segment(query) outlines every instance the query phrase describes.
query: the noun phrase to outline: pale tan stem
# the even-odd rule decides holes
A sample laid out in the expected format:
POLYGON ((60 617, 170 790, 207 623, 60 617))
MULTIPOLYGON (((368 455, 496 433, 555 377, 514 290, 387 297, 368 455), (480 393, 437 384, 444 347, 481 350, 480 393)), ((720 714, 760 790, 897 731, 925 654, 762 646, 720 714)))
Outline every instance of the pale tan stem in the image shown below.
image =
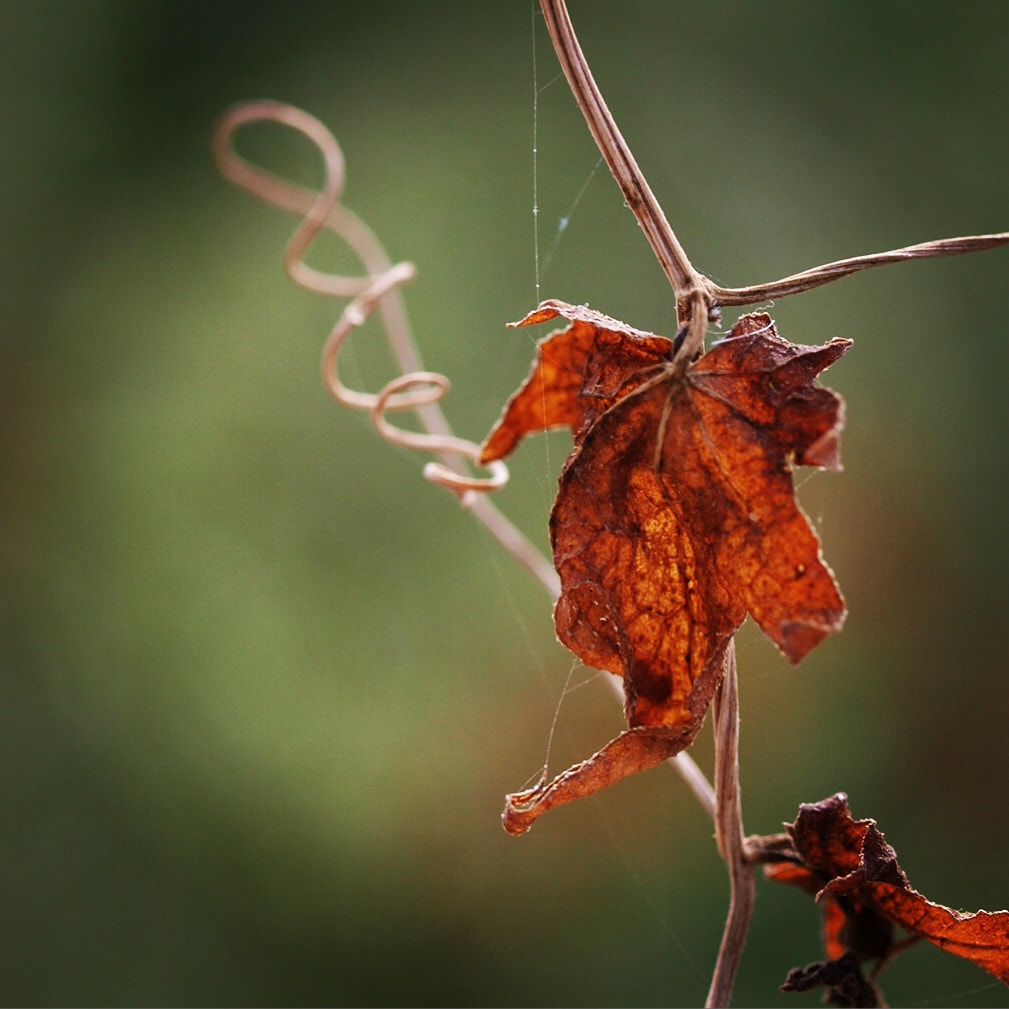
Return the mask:
POLYGON ((739 721, 738 688, 734 641, 730 641, 726 654, 724 675, 713 704, 715 739, 716 842, 720 853, 728 866, 730 882, 730 903, 720 948, 706 1003, 707 1007, 723 1007, 729 1005, 736 975, 751 921, 755 899, 754 865, 748 857, 743 833, 738 758, 739 721))
MULTIPOLYGON (((434 396, 417 395, 417 383, 388 387, 376 396, 347 389, 336 374, 336 354, 349 333, 361 325, 374 309, 380 314, 392 356, 405 376, 424 371, 397 288, 415 273, 411 264, 393 264, 370 227, 339 202, 346 176, 342 150, 328 129, 305 111, 276 101, 265 100, 237 105, 222 116, 215 129, 211 147, 220 174, 263 202, 303 217, 285 252, 284 264, 292 280, 308 290, 325 295, 352 298, 330 336, 322 358, 327 387, 336 399, 352 407, 372 412, 373 420, 386 437, 399 438, 384 421, 384 409, 414 408, 430 440, 417 447, 435 451, 441 462, 425 470, 428 478, 453 490, 504 548, 554 595, 558 594, 557 577, 553 567, 533 545, 477 488, 485 491, 501 485, 506 471, 498 468, 486 482, 468 477, 462 459, 473 459, 475 447, 455 437, 434 396), (325 185, 319 193, 293 183, 246 160, 233 149, 233 135, 243 125, 265 121, 285 125, 303 134, 318 148, 326 168, 325 185), (346 277, 316 271, 302 261, 306 250, 323 227, 342 238, 360 259, 365 272, 361 277, 346 277)), ((428 388, 446 390, 446 385, 427 382, 428 388)))
POLYGON ((871 254, 830 263, 772 282, 740 288, 722 288, 694 269, 622 136, 594 80, 572 26, 563 0, 540 0, 544 18, 567 81, 594 138, 624 196, 676 294, 679 322, 689 326, 680 356, 686 363, 702 350, 706 326, 719 306, 746 306, 792 295, 832 282, 863 270, 913 259, 944 257, 991 249, 1009 244, 1009 233, 936 240, 882 253, 871 254))
POLYGON ((970 253, 1009 245, 1009 232, 995 234, 936 240, 886 252, 870 254, 837 261, 810 269, 773 282, 740 288, 724 288, 713 285, 711 291, 716 304, 723 306, 750 305, 795 294, 830 283, 860 271, 895 263, 918 259, 945 257, 970 253))
POLYGON ((540 0, 546 24, 566 78, 598 147, 668 279, 678 299, 685 297, 697 288, 703 279, 692 266, 621 134, 595 82, 574 31, 563 0, 540 0))

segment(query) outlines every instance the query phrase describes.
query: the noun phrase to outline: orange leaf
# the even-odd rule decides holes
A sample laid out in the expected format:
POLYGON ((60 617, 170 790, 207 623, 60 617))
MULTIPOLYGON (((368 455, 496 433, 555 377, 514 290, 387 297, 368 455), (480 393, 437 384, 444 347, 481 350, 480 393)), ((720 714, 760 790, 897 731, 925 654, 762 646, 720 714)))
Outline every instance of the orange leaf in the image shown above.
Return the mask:
POLYGON ((818 374, 847 350, 851 342, 837 339, 820 348, 795 346, 779 338, 767 314, 744 315, 726 338, 688 366, 675 361, 675 341, 638 331, 586 308, 545 301, 518 326, 564 317, 571 325, 541 341, 534 369, 486 440, 481 461, 503 458, 527 434, 562 425, 572 429, 575 444, 563 470, 551 520, 551 542, 562 589, 554 614, 558 636, 584 663, 623 677, 629 732, 558 779, 508 799, 505 828, 521 834, 541 812, 660 762, 691 743, 720 681, 727 644, 748 612, 793 663, 844 622, 845 606, 814 534, 794 499, 791 472, 794 464, 839 469, 838 440, 843 423, 843 404, 837 395, 813 384, 818 374))
POLYGON ((968 959, 1009 985, 1009 911, 964 913, 933 903, 911 888, 892 848, 871 820, 852 820, 845 795, 840 793, 822 802, 802 805, 795 823, 787 828, 793 846, 792 861, 766 868, 768 877, 811 891, 826 908, 829 920, 837 921, 839 910, 845 919, 843 927, 834 926, 826 936, 826 953, 832 962, 849 952, 859 960, 886 959, 896 951, 890 926, 895 925, 953 954, 968 959))

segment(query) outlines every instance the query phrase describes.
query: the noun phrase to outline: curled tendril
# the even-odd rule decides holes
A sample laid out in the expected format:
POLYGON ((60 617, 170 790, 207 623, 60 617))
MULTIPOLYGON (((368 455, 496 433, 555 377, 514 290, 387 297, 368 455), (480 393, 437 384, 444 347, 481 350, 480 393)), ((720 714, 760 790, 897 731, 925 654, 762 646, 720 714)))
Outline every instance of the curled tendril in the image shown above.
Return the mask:
POLYGON ((321 122, 298 108, 269 100, 238 105, 224 114, 213 133, 212 149, 217 167, 226 178, 265 203, 303 216, 284 252, 284 268, 291 280, 302 288, 326 296, 351 298, 328 336, 322 355, 322 378, 329 393, 345 407, 370 413, 376 433, 392 444, 437 456, 423 468, 425 478, 456 493, 464 506, 473 507, 477 494, 498 490, 508 481, 508 468, 500 461, 488 467, 490 477, 471 477, 467 464, 477 464, 480 446, 453 434, 438 405, 451 387, 446 376, 422 369, 397 291, 416 275, 412 263, 392 263, 368 226, 340 203, 345 181, 345 160, 337 140, 321 122), (318 192, 294 184, 245 160, 233 148, 234 133, 245 124, 270 122, 292 128, 312 142, 323 157, 326 181, 318 192), (338 373, 339 353, 349 335, 364 324, 377 311, 381 314, 392 353, 403 373, 374 394, 346 387, 338 373), (350 277, 317 270, 303 260, 315 238, 326 228, 345 241, 361 262, 365 275, 350 277), (396 427, 387 418, 387 413, 415 411, 425 431, 419 433, 396 427))

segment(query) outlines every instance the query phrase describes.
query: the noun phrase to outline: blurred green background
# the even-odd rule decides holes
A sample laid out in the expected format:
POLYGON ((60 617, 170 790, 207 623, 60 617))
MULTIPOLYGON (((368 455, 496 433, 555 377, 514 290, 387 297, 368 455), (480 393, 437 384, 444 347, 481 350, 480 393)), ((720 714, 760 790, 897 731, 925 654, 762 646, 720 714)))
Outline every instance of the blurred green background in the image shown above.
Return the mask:
MULTIPOLYGON (((341 305, 292 288, 279 265, 292 222, 220 181, 207 154, 213 119, 233 101, 269 96, 303 106, 332 127, 348 156, 347 203, 370 221, 393 255, 419 265, 406 301, 427 363, 454 379, 446 410, 460 433, 480 440, 528 367, 535 336, 503 328, 535 304, 532 208, 533 38, 537 57, 542 294, 591 305, 641 328, 673 332, 671 293, 605 169, 594 175, 554 251, 556 230, 598 159, 529 2, 13 3, 0 13, 2 298, 0 302, 0 585, 3 627, 0 643, 0 1002, 5 1004, 696 1005, 704 999, 728 892, 706 819, 674 773, 658 770, 551 815, 520 841, 498 825, 502 796, 538 771, 559 704, 552 770, 593 751, 622 727, 620 708, 598 680, 561 698, 572 661, 553 639, 548 599, 445 493, 421 480, 422 460, 379 444, 365 419, 339 410, 320 387, 318 352, 341 305)), ((1009 328, 1007 251, 878 270, 772 307, 782 334, 799 343, 851 336, 856 346, 824 379, 849 401, 844 473, 804 477, 800 492, 852 611, 846 629, 794 670, 748 627, 740 638, 746 828, 773 833, 802 803, 847 790, 855 815, 876 817, 915 886, 934 900, 971 910, 1008 904, 1009 723, 1009 328)), ((1009 227, 1009 5, 572 2, 572 16, 611 107, 695 264, 726 285, 753 284, 847 255, 1009 227)), ((788 968, 818 957, 817 912, 803 896, 762 882, 736 1004, 819 1005, 776 990, 788 968)), ((1009 991, 976 968, 919 945, 883 976, 889 998, 906 1005, 1009 1005, 1009 991)), ((566 441, 553 435, 524 447, 499 505, 540 543, 566 441)), ((244 149, 311 185, 322 176, 312 149, 280 131, 248 131, 244 149)), ((352 341, 347 376, 373 389, 393 374, 370 328, 352 341)), ((316 264, 345 264, 334 242, 321 245, 316 264)), ((711 761, 706 730, 696 756, 711 761)))

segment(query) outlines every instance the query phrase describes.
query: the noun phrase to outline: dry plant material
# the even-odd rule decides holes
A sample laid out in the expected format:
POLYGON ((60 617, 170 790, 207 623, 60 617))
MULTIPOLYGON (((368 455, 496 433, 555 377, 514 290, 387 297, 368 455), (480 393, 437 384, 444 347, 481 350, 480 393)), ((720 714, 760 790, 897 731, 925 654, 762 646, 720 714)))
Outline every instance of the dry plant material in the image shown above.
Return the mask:
MULTIPOLYGON (((784 860, 765 866, 765 874, 772 879, 794 885, 813 895, 823 910, 823 937, 826 960, 791 972, 783 988, 800 991, 815 987, 828 987, 828 996, 837 1000, 847 992, 867 997, 858 984, 863 963, 877 961, 878 969, 908 944, 908 940, 924 939, 952 954, 968 959, 1009 985, 1009 911, 964 913, 932 902, 911 888, 893 850, 871 819, 853 821, 843 792, 821 802, 801 805, 796 821, 786 828, 790 844, 779 854, 784 860), (894 925, 905 931, 909 939, 895 940, 894 925)), ((833 1001, 834 1005, 873 1005, 877 1002, 833 1001)))
POLYGON ((497 462, 486 477, 473 477, 467 466, 479 455, 479 445, 454 435, 439 405, 451 386, 446 376, 424 369, 398 292, 416 273, 410 262, 393 263, 369 226, 341 203, 345 180, 345 162, 341 146, 324 124, 301 109, 279 102, 264 100, 239 104, 223 114, 214 129, 212 153, 222 175, 263 202, 303 217, 287 245, 284 257, 285 270, 294 283, 313 293, 350 299, 330 333, 321 354, 324 386, 340 405, 369 413, 376 432, 391 444, 436 456, 423 470, 425 478, 453 492, 501 545, 554 595, 557 591, 555 574, 547 560, 488 499, 488 495, 508 482, 508 468, 497 462), (319 193, 309 190, 246 160, 234 147, 235 134, 246 126, 264 123, 279 124, 299 133, 316 148, 325 168, 325 182, 319 193), (375 393, 349 388, 339 377, 339 358, 348 338, 375 314, 382 322, 390 355, 400 372, 375 393), (345 244, 362 267, 360 276, 348 276, 316 270, 304 261, 313 242, 327 229, 345 244), (415 432, 391 424, 387 414, 413 411, 422 430, 415 432))
POLYGON ((554 615, 558 638, 586 664, 623 677, 628 730, 587 761, 547 783, 508 797, 503 823, 510 833, 521 834, 547 809, 583 796, 668 758, 692 742, 720 682, 728 643, 748 613, 792 662, 799 662, 823 637, 841 628, 846 608, 813 531, 794 499, 791 470, 796 464, 839 470, 838 442, 845 414, 840 396, 814 384, 819 373, 845 353, 852 343, 838 338, 821 347, 796 346, 779 337, 769 316, 760 312, 742 317, 726 338, 693 362, 683 361, 677 341, 638 331, 586 308, 550 301, 516 325, 530 325, 563 316, 571 325, 541 341, 532 372, 486 440, 480 460, 486 464, 508 455, 525 435, 561 425, 572 429, 575 446, 564 467, 550 523, 552 549, 562 588, 554 615))
POLYGON ((325 386, 340 404, 369 413, 378 435, 397 445, 435 455, 423 475, 450 491, 555 598, 558 637, 584 662, 622 678, 628 729, 588 760, 507 800, 503 821, 510 833, 523 834, 541 813, 675 756, 674 762, 714 820, 717 845, 729 868, 730 905, 706 1005, 727 1006, 750 923, 758 863, 776 880, 793 883, 816 895, 824 910, 827 960, 789 974, 791 991, 825 987, 833 1005, 877 1005, 881 997, 863 964, 883 964, 903 947, 892 938, 895 925, 969 959, 1009 983, 1009 912, 965 914, 929 902, 911 889, 872 821, 851 821, 843 795, 802 809, 788 836, 744 838, 738 774, 738 701, 732 636, 748 613, 793 663, 842 626, 846 609, 815 535, 794 501, 791 474, 796 464, 839 470, 838 443, 845 413, 839 396, 816 385, 817 376, 849 349, 847 339, 807 348, 783 341, 766 313, 743 316, 728 336, 704 353, 707 328, 727 306, 758 305, 885 264, 991 249, 1009 244, 1009 232, 941 240, 827 263, 769 283, 725 289, 693 268, 602 99, 561 0, 540 0, 543 16, 567 81, 607 164, 673 289, 679 329, 674 339, 641 332, 586 308, 546 301, 517 326, 563 317, 570 325, 542 341, 532 373, 482 447, 454 435, 439 407, 449 380, 422 368, 397 291, 415 274, 411 263, 392 263, 368 227, 341 203, 345 160, 327 128, 299 109, 269 101, 244 104, 225 113, 214 134, 214 155, 222 174, 255 196, 303 218, 288 245, 284 264, 293 282, 317 293, 351 299, 327 339, 322 362, 325 386), (575 435, 550 522, 556 576, 550 564, 487 499, 508 477, 502 461, 527 434, 564 425, 575 435), (264 121, 286 124, 316 145, 326 166, 326 185, 312 193, 247 161, 232 148, 233 133, 245 124, 264 121), (338 360, 345 341, 373 315, 380 317, 399 373, 375 393, 349 389, 339 377, 338 360), (323 229, 344 239, 361 263, 360 277, 321 273, 304 262, 305 252, 323 229), (685 753, 711 704, 715 715, 715 788, 685 753), (415 412, 420 432, 394 426, 389 414, 415 412), (490 469, 486 478, 470 473, 477 461, 490 469))

